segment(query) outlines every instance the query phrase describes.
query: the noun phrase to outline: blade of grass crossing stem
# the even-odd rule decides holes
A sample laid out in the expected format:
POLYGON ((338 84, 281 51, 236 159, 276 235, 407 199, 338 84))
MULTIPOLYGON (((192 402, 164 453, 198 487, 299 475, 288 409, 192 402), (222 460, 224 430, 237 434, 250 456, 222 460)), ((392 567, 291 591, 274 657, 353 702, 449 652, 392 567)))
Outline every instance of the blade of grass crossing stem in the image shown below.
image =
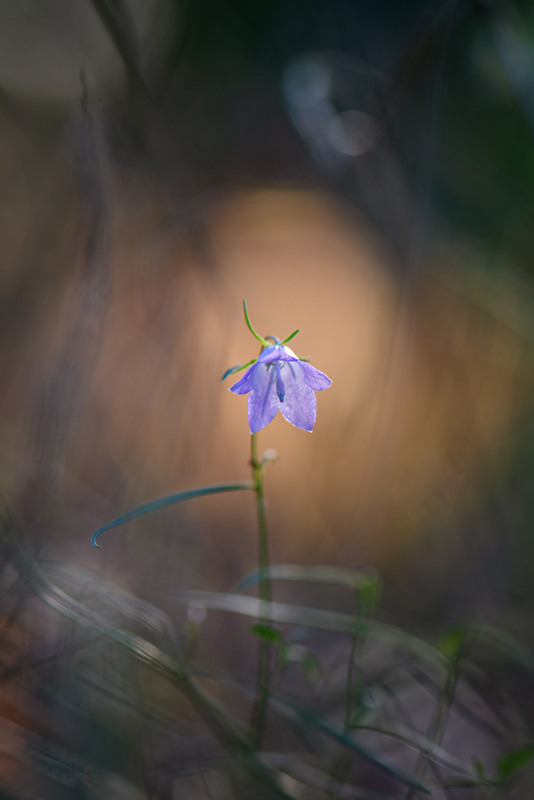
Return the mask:
POLYGON ((268 570, 257 570, 247 575, 234 586, 234 591, 238 593, 243 592, 257 584, 266 580, 282 580, 299 582, 318 583, 342 586, 352 590, 359 589, 362 584, 366 584, 371 580, 378 580, 377 576, 372 571, 360 572, 339 567, 327 566, 309 566, 279 564, 270 566, 268 570))
MULTIPOLYGON (((448 662, 436 649, 422 640, 393 626, 371 620, 359 620, 352 615, 319 609, 276 602, 271 602, 269 608, 270 623, 285 623, 323 630, 328 630, 349 635, 364 634, 375 639, 414 653, 424 660, 440 667, 446 667, 448 662)), ((181 604, 195 603, 208 608, 262 619, 262 600, 231 593, 221 593, 191 590, 174 593, 174 600, 181 604)))

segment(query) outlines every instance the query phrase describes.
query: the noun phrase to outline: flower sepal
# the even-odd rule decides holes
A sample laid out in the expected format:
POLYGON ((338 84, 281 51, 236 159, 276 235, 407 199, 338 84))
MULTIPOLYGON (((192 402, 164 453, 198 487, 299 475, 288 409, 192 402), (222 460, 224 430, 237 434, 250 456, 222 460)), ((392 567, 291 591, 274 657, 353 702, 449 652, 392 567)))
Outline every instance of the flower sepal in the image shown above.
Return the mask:
POLYGON ((257 359, 253 359, 245 364, 234 366, 226 370, 222 376, 220 381, 224 381, 229 375, 237 373, 247 368, 256 363, 257 359))

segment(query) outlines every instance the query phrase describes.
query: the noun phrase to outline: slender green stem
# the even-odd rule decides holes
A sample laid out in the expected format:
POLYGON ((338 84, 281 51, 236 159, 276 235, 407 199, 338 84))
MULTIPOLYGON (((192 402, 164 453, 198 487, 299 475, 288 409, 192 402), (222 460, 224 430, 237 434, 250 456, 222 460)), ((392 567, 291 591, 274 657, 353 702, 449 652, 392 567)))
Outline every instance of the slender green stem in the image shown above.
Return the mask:
MULTIPOLYGON (((264 464, 258 460, 256 434, 251 434, 251 457, 250 462, 257 505, 259 557, 259 566, 260 574, 265 576, 259 585, 261 603, 261 623, 270 624, 271 582, 268 574, 269 563, 268 535, 263 482, 263 476, 264 464)), ((269 641, 260 637, 259 644, 256 686, 256 695, 251 715, 249 730, 249 739, 253 748, 260 749, 264 729, 267 703, 269 696, 270 653, 271 647, 269 641)))
POLYGON ((259 544, 259 568, 262 574, 265 574, 265 579, 260 582, 260 595, 262 600, 269 604, 271 600, 271 580, 267 573, 270 565, 269 560, 268 535, 266 514, 263 482, 264 468, 264 464, 257 459, 257 449, 256 434, 251 434, 251 463, 254 491, 256 492, 257 504, 259 544))

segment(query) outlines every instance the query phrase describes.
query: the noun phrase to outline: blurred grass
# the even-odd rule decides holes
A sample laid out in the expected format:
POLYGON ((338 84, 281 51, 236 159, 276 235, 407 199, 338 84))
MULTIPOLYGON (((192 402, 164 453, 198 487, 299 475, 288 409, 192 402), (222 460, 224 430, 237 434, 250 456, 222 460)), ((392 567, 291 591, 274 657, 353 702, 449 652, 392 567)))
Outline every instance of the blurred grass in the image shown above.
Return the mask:
MULTIPOLYGON (((22 546, 14 524, 4 514, 3 541, 26 589, 45 605, 33 607, 27 626, 42 625, 46 605, 66 621, 56 628, 55 643, 47 657, 17 653, 3 680, 16 676, 23 698, 30 689, 34 701, 22 705, 30 715, 9 722, 4 752, 27 767, 15 783, 23 791, 31 785, 27 770, 39 781, 42 798, 65 786, 88 797, 100 797, 113 786, 119 796, 134 797, 157 763, 146 759, 140 773, 135 752, 149 752, 152 736, 164 753, 184 724, 190 741, 212 754, 214 766, 226 750, 239 765, 266 791, 289 797, 301 796, 289 790, 284 775, 292 775, 293 785, 317 785, 339 797, 350 796, 351 771, 357 766, 358 784, 373 793, 380 786, 396 797, 401 785, 438 796, 441 785, 499 786, 516 770, 529 763, 530 749, 505 748, 525 732, 519 710, 504 693, 498 704, 469 678, 482 670, 472 651, 476 638, 488 638, 506 657, 531 673, 534 657, 507 635, 481 628, 450 638, 442 653, 403 631, 379 622, 295 605, 270 604, 271 623, 283 624, 289 638, 298 630, 315 629, 367 638, 370 644, 357 663, 364 691, 356 696, 361 708, 346 717, 345 728, 339 722, 345 676, 329 675, 324 660, 339 649, 335 639, 309 649, 323 664, 315 674, 308 673, 306 689, 297 673, 302 656, 291 670, 287 661, 276 668, 269 698, 270 719, 265 753, 253 753, 244 737, 246 708, 253 696, 253 686, 245 676, 224 677, 224 665, 212 663, 207 670, 191 653, 186 640, 200 635, 209 609, 260 617, 260 601, 239 595, 189 592, 176 599, 195 609, 198 630, 178 625, 156 608, 86 573, 38 562, 22 546), (346 761, 342 783, 305 768, 308 753, 334 756, 333 741, 358 755, 358 759, 346 761), (244 692, 244 702, 228 705, 228 685, 244 692), (472 758, 485 761, 483 776, 472 771, 472 758), (302 755, 293 752, 295 733, 305 746, 302 755), (427 762, 433 768, 426 785, 420 766, 427 762), (449 752, 440 743, 453 728, 449 752), (55 709, 51 717, 41 713, 51 701, 55 709), (70 723, 75 722, 76 736, 66 738, 70 723), (176 690, 184 697, 190 710, 177 700, 176 690), (420 724, 428 728, 428 740, 420 732, 420 724), (287 733, 276 718, 290 724, 287 733), (60 681, 50 681, 56 667, 60 681), (154 680, 165 682, 156 692, 154 680), (223 751, 212 750, 216 740, 223 751), (130 664, 120 654, 120 650, 132 660, 130 664), (283 763, 275 754, 286 754, 283 763), (388 740, 398 743, 392 751, 388 740), (392 672, 383 671, 389 661, 392 672), (215 691, 204 680, 209 677, 215 691), (461 732, 460 721, 469 732, 461 732)), ((250 635, 244 630, 243 639, 234 639, 234 647, 250 649, 250 635)), ((17 690, 13 696, 8 683, 2 698, 17 705, 17 690)), ((333 571, 327 567, 322 578, 330 583, 333 571)), ((343 662, 356 651, 344 649, 343 662)), ((295 577, 302 580, 302 569, 296 568, 295 577)), ((224 652, 217 653, 217 661, 224 661, 224 652)))
POLYGON ((533 473, 532 386, 533 114, 532 75, 534 19, 530 2, 337 2, 205 3, 23 1, 0 7, 0 202, 2 367, 0 490, 14 522, 5 517, 0 594, 0 792, 17 800, 77 798, 406 797, 415 777, 436 797, 532 797, 532 645, 533 473), (89 551, 90 534, 126 508, 154 510, 153 498, 242 472, 248 449, 245 409, 218 384, 222 371, 255 355, 242 329, 240 302, 245 294, 263 335, 301 328, 295 347, 335 379, 330 397, 320 398, 317 430, 308 438, 276 421, 261 440, 281 454, 266 474, 276 587, 272 629, 250 628, 259 602, 243 592, 256 587, 253 508, 247 497, 214 497, 147 516, 109 534, 103 554, 89 551), (265 752, 252 753, 244 740, 258 636, 272 637, 274 685, 265 752), (383 576, 383 600, 360 594, 373 564, 383 576), (369 612, 361 618, 355 589, 369 612))

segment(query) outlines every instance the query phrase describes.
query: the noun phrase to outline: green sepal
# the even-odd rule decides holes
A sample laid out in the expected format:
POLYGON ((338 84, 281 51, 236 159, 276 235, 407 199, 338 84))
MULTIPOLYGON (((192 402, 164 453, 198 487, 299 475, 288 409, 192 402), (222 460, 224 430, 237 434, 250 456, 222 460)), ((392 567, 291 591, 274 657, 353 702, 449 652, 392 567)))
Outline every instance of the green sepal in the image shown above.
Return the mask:
POLYGON ((296 329, 296 330, 283 340, 283 341, 279 344, 284 345, 295 337, 300 331, 300 329, 296 329))
POLYGON ((269 342, 258 334, 253 328, 249 318, 247 306, 245 298, 243 304, 245 319, 248 328, 255 338, 265 347, 271 346, 269 342))
POLYGON ((249 367, 257 361, 257 359, 253 359, 247 363, 243 365, 238 365, 230 368, 225 371, 221 378, 221 381, 224 381, 229 375, 234 374, 243 370, 249 367))

